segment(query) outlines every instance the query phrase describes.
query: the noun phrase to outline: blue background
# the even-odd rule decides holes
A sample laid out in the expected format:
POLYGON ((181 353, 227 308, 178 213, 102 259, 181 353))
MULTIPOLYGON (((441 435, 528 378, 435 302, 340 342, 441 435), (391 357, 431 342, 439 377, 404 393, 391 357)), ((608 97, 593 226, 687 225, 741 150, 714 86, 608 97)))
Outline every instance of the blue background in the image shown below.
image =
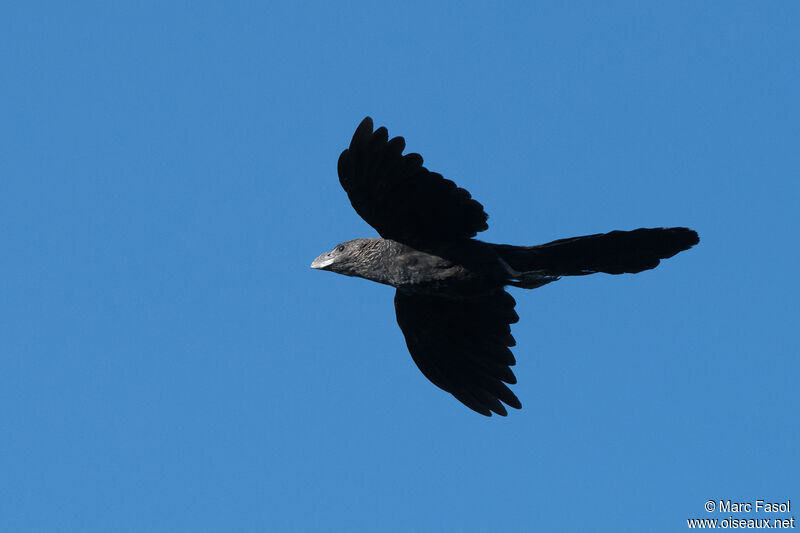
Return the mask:
POLYGON ((795 2, 673 2, 429 3, 91 2, 3 4, 0 22, 0 531, 681 531, 689 517, 728 517, 702 510, 706 499, 800 499, 798 409, 798 212, 800 165, 800 6, 795 2), (336 161, 360 119, 369 114, 425 157, 426 165, 471 191, 491 216, 484 240, 524 245, 615 229, 686 225, 700 232, 700 245, 643 274, 565 279, 532 292, 512 289, 521 319, 514 328, 521 411, 486 420, 430 384, 414 366, 394 318, 391 288, 309 269, 312 258, 343 240, 376 235, 352 210, 336 178, 336 161))

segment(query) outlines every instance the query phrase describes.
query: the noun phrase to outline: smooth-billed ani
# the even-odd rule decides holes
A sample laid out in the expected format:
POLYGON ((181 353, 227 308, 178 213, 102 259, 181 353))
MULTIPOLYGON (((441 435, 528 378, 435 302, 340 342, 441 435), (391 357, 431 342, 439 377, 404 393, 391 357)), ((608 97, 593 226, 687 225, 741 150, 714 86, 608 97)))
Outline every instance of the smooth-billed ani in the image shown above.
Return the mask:
POLYGON ((417 153, 402 154, 406 144, 401 136, 389 139, 385 126, 373 131, 373 122, 368 116, 358 125, 348 149, 343 151, 338 162, 339 179, 357 213, 383 237, 347 241, 316 258, 310 267, 363 278, 396 287, 395 304, 397 320, 415 364, 429 380, 478 413, 507 415, 505 405, 520 409, 521 403, 507 385, 517 381, 510 367, 516 363, 510 347, 516 345, 509 326, 518 321, 513 297, 503 289, 508 285, 532 289, 565 277, 601 272, 611 274, 636 273, 656 267, 661 259, 668 258, 700 242, 696 232, 686 228, 644 228, 562 239, 536 246, 517 246, 487 243, 472 238, 487 227, 487 214, 466 190, 424 167, 422 157, 417 153))

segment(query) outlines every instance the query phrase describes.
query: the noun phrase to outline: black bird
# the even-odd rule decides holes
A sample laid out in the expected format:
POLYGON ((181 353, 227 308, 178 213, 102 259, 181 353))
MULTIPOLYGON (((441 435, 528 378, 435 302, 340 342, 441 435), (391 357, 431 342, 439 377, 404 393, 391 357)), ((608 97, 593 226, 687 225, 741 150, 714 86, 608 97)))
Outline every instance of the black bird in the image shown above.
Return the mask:
POLYGON ((356 212, 383 237, 346 241, 316 258, 310 267, 363 278, 396 287, 395 314, 414 362, 429 380, 473 410, 487 416, 508 414, 503 404, 519 409, 522 404, 506 384, 517 383, 511 368, 516 361, 509 347, 516 345, 509 326, 518 321, 514 298, 503 289, 508 285, 531 289, 557 280, 562 276, 576 276, 601 272, 611 274, 636 273, 656 267, 661 259, 668 258, 700 242, 696 232, 687 228, 644 228, 562 239, 536 246, 517 246, 487 243, 473 238, 478 232, 488 229, 486 213, 467 191, 424 167, 422 157, 417 153, 402 154, 406 144, 402 137, 389 138, 385 126, 374 131, 371 117, 366 117, 356 129, 349 147, 338 158, 338 176, 356 212))

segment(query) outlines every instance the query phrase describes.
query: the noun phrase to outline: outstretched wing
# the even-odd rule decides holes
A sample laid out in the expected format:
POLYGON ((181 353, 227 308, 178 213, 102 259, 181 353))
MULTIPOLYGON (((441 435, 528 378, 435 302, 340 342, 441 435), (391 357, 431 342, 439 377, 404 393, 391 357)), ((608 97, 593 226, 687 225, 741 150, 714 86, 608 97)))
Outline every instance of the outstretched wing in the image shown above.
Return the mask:
POLYGON ((381 127, 373 132, 373 121, 367 116, 356 129, 349 148, 343 151, 338 162, 339 179, 357 213, 383 237, 410 244, 424 244, 471 237, 488 228, 486 215, 481 204, 471 198, 469 192, 422 166, 423 160, 419 153, 402 154, 406 144, 402 137, 395 137, 389 140, 387 128, 381 127))
POLYGON ((493 412, 504 416, 508 413, 501 402, 518 409, 522 404, 505 383, 517 383, 511 368, 516 362, 509 348, 515 344, 509 325, 518 321, 518 316, 514 310, 515 302, 512 296, 500 289, 492 294, 466 299, 455 299, 428 295, 410 294, 397 290, 395 298, 397 321, 405 337, 408 348, 417 366, 429 380, 478 413, 488 416, 493 412))

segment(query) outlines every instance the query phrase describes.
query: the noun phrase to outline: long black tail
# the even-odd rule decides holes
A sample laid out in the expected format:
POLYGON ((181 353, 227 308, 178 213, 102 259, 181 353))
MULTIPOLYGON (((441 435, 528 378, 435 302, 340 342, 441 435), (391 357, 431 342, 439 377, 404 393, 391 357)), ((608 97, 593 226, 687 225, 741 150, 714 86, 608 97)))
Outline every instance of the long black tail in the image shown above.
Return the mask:
POLYGON ((688 228, 678 227, 676 228, 642 228, 631 231, 614 231, 606 233, 562 239, 536 246, 494 245, 497 252, 515 271, 522 272, 537 271, 546 276, 582 275, 600 272, 611 274, 635 273, 654 268, 658 265, 661 259, 665 259, 691 247, 700 241, 696 232, 688 228))

